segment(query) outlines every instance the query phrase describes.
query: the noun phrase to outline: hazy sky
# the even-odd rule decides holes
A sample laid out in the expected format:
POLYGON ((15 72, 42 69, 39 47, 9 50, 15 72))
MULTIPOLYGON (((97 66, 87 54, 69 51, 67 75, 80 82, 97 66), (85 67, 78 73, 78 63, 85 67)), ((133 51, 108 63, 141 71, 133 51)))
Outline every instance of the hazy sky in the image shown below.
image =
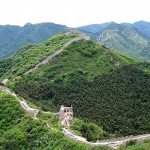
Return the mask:
POLYGON ((0 25, 10 24, 13 25, 23 25, 27 23, 31 23, 52 22, 66 25, 70 27, 82 26, 83 25, 108 22, 113 21, 120 23, 121 22, 133 22, 141 20, 144 20, 150 22, 150 0, 0 0, 0 25))

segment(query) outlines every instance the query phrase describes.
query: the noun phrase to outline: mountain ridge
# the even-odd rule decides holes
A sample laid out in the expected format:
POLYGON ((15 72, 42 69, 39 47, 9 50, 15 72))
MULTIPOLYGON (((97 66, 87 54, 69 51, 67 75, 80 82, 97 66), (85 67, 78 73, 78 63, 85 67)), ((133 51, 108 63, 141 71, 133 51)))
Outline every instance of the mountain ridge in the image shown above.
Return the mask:
MULTIPOLYGON (((96 24, 78 27, 76 28, 78 29, 82 32, 88 35, 95 41, 96 41, 101 44, 107 46, 116 50, 123 53, 124 54, 139 60, 144 61, 149 61, 150 54, 150 46, 149 42, 150 34, 150 27, 149 29, 150 24, 149 22, 141 21, 137 21, 139 22, 131 23, 120 23, 120 24, 113 22, 108 22, 100 24, 96 24), (118 28, 127 28, 131 27, 135 31, 131 38, 129 39, 126 38, 125 35, 120 35, 122 36, 120 37, 113 37, 116 39, 110 39, 111 45, 108 45, 106 40, 105 42, 98 41, 101 34, 103 32, 107 30, 113 30, 109 27, 112 26, 118 26, 115 28, 121 32, 122 31, 118 28), (137 41, 132 39, 133 38, 138 34, 139 39, 140 38, 144 38, 147 43, 147 44, 143 43, 139 45, 135 45, 141 40, 137 41), (128 47, 130 48, 126 48, 126 45, 130 46, 128 47)), ((35 44, 40 43, 52 36, 56 34, 65 30, 70 29, 66 26, 52 23, 42 23, 34 24, 28 23, 22 27, 13 25, 13 26, 10 25, 0 26, 0 40, 1 38, 0 47, 1 47, 0 52, 0 59, 2 59, 13 54, 16 50, 26 44, 30 43, 35 44)), ((114 36, 120 36, 115 33, 114 32, 114 36)))
POLYGON ((88 34, 92 39, 98 43, 107 47, 108 48, 114 49, 130 57, 143 61, 148 61, 150 60, 150 56, 149 39, 144 33, 135 26, 131 24, 119 24, 112 22, 114 23, 106 24, 108 25, 101 30, 97 31, 97 33, 87 33, 91 31, 89 29, 89 31, 85 29, 87 31, 82 31, 88 34))
POLYGON ((34 24, 28 23, 22 27, 18 26, 8 25, 0 26, 0 38, 2 42, 0 42, 0 59, 7 57, 11 55, 19 48, 29 43, 37 44, 42 42, 56 34, 65 30, 69 28, 68 27, 63 25, 60 25, 52 23, 44 23, 34 24))

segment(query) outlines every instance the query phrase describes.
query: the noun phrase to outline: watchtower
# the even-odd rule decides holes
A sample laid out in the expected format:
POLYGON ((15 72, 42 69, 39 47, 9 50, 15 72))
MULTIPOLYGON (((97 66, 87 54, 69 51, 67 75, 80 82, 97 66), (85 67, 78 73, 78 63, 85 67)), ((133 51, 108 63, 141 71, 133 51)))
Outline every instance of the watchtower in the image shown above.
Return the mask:
POLYGON ((64 105, 61 105, 59 113, 59 120, 60 124, 66 128, 69 128, 71 123, 73 120, 73 107, 72 106, 70 107, 64 107, 64 105))

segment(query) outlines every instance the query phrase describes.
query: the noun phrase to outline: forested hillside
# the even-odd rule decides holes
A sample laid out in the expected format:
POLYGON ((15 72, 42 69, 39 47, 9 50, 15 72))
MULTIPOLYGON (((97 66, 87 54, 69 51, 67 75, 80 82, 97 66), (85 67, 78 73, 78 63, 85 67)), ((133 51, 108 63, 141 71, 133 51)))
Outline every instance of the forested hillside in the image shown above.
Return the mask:
MULTIPOLYGON (((111 150, 111 148, 103 147, 100 146, 96 147, 90 147, 84 144, 70 140, 69 139, 64 137, 59 128, 57 123, 58 119, 54 116, 50 114, 47 115, 41 114, 38 115, 36 120, 32 118, 29 114, 25 114, 25 113, 22 109, 19 104, 15 99, 10 96, 7 95, 2 92, 0 92, 0 107, 1 115, 0 126, 1 124, 0 133, 0 149, 5 150, 10 150, 17 149, 15 150, 26 149, 47 149, 51 150, 55 149, 59 149, 65 150, 63 149, 72 150, 70 149, 77 150, 102 150, 100 149, 107 150, 111 150), (52 128, 48 127, 47 124, 48 124, 54 128, 52 128)), ((84 134, 93 136, 97 133, 102 133, 101 129, 95 125, 90 123, 86 123, 80 120, 76 119, 73 121, 75 121, 72 127, 72 130, 78 130, 80 129, 84 134)), ((142 148, 148 149, 150 144, 149 140, 144 140, 146 141, 138 143, 135 141, 130 141, 123 145, 119 148, 120 150, 125 149, 129 150, 132 149, 142 148)))
MULTIPOLYGON (((96 147, 92 148, 84 144, 74 141, 70 140, 64 136, 58 126, 58 120, 55 116, 51 115, 43 115, 39 114, 38 119, 33 119, 30 115, 26 114, 25 113, 21 108, 18 102, 13 98, 1 92, 0 93, 0 110, 1 114, 0 127, 1 125, 0 132, 0 149, 3 150, 19 150, 28 149, 26 150, 35 149, 44 149, 55 150, 53 149, 60 150, 66 149, 69 150, 94 150, 101 149, 101 147, 96 147), (52 126, 58 130, 52 130, 54 129, 48 127, 46 123, 46 121, 52 126)), ((88 124, 84 124, 81 120, 77 127, 75 122, 74 128, 79 128, 83 125, 88 128, 88 124)), ((104 147, 102 148, 107 150, 110 148, 104 147)))
POLYGON ((37 104, 43 105, 43 108, 48 108, 53 110, 52 104, 58 109, 61 104, 74 106, 75 115, 83 119, 92 121, 98 124, 103 126, 104 129, 110 133, 117 134, 119 136, 124 135, 149 133, 150 129, 149 113, 150 107, 150 103, 149 99, 150 95, 150 76, 139 69, 135 66, 125 66, 125 67, 101 77, 95 77, 93 81, 88 81, 84 78, 79 79, 75 81, 69 85, 65 86, 55 85, 47 81, 45 83, 40 81, 35 81, 31 79, 21 81, 16 84, 16 91, 21 95, 29 99, 37 104))
POLYGON ((134 135, 138 134, 149 133, 150 129, 149 112, 150 108, 149 93, 150 86, 149 63, 141 63, 119 54, 109 49, 100 46, 89 40, 80 40, 72 43, 60 54, 47 64, 42 66, 32 73, 25 75, 15 80, 8 85, 10 87, 22 96, 31 101, 45 110, 58 111, 60 105, 73 105, 76 116, 84 120, 91 121, 103 126, 104 129, 109 133, 119 136, 134 134, 134 135))
POLYGON ((7 57, 11 55, 16 52, 17 49, 29 43, 36 44, 40 43, 46 40, 54 35, 58 34, 58 33, 63 31, 67 29, 67 27, 63 25, 60 25, 52 23, 48 23, 32 24, 29 23, 23 26, 24 27, 10 25, 0 26, 0 59, 7 57))
MULTIPOLYGON (((74 116, 82 120, 75 119, 75 124, 70 128, 79 135, 85 137, 90 141, 94 141, 114 137, 130 135, 136 135, 150 133, 150 79, 150 64, 147 62, 139 62, 98 44, 90 40, 77 38, 78 37, 82 37, 78 31, 71 30, 57 35, 38 45, 30 44, 20 49, 13 55, 0 61, 0 74, 1 80, 8 78, 9 82, 6 86, 17 93, 24 98, 45 111, 58 112, 61 105, 69 106, 73 104, 74 116), (45 58, 64 46, 64 44, 74 38, 78 40, 72 42, 48 63, 40 66, 32 72, 25 74, 24 73, 35 66, 45 58)), ((49 149, 56 147, 56 149, 69 149, 73 148, 82 149, 92 149, 87 146, 78 144, 64 138, 56 122, 57 118, 50 116, 44 116, 41 114, 37 115, 40 120, 32 120, 31 116, 25 115, 23 111, 19 109, 17 102, 12 104, 12 98, 1 93, 1 110, 6 112, 1 114, 3 119, 1 123, 2 128, 0 146, 4 149, 8 149, 9 145, 8 138, 12 144, 11 145, 11 150, 15 147, 21 149, 29 147, 33 148, 33 144, 37 143, 36 147, 46 147, 49 149), (47 137, 53 137, 54 140, 45 143, 41 138, 43 135, 47 137), (47 128, 45 121, 49 123, 53 127, 58 129, 57 133, 47 128), (29 132, 25 124, 28 124, 31 129, 29 132), (12 110, 13 107, 13 112, 10 116, 9 114, 12 110), (32 131, 32 126, 34 126, 34 130, 32 131), (15 113, 15 117, 11 116, 15 113), (9 122, 4 118, 8 118, 9 122), (8 128, 5 128, 7 123, 8 128), (6 105, 4 108, 2 104, 6 105)), ((102 148, 94 148, 98 150, 102 148)), ((148 146, 145 142, 144 145, 148 146)))

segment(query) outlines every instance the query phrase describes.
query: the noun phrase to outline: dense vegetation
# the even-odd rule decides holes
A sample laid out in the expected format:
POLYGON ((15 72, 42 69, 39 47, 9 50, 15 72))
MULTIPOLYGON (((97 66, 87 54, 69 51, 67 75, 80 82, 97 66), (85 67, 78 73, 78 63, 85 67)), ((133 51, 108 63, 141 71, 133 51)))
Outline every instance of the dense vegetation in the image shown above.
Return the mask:
POLYGON ((103 126, 104 130, 119 135, 123 135, 149 133, 150 131, 150 103, 149 99, 150 95, 150 76, 139 69, 135 66, 126 66, 105 76, 95 77, 93 81, 88 81, 84 78, 75 81, 66 87, 58 85, 53 85, 49 82, 44 83, 40 82, 35 82, 31 80, 27 81, 22 81, 16 84, 16 91, 23 96, 30 99, 32 102, 32 99, 35 103, 39 101, 48 108, 47 102, 51 101, 50 102, 58 108, 62 104, 67 106, 72 104, 74 107, 75 115, 84 119, 92 121, 98 124, 103 126))
MULTIPOLYGON (((12 150, 17 149, 15 150, 32 149, 42 149, 57 150, 61 149, 61 150, 65 149, 69 150, 73 149, 74 150, 91 150, 89 149, 95 150, 99 150, 104 149, 102 150, 107 150, 110 148, 101 147, 97 147, 91 148, 85 145, 65 138, 59 130, 58 127, 58 131, 54 131, 48 128, 46 125, 45 121, 47 121, 49 125, 56 128, 57 126, 56 121, 58 121, 54 116, 48 115, 38 115, 39 120, 35 120, 31 118, 32 117, 27 114, 25 114, 16 101, 11 97, 1 92, 0 95, 0 110, 1 114, 0 125, 1 126, 0 131, 0 149, 5 150, 12 150)), ((140 143, 133 142, 131 141, 129 142, 125 145, 120 147, 121 150, 124 149, 130 150, 131 149, 137 149, 141 148, 141 149, 145 148, 145 150, 148 150, 150 144, 149 140, 145 140, 144 142, 140 143)), ((85 128, 85 123, 82 122, 77 119, 76 121, 75 119, 75 125, 71 128, 78 130, 84 125, 85 128)))
POLYGON ((42 107, 42 109, 53 111, 57 111, 62 104, 69 106, 72 104, 74 108, 75 114, 78 117, 89 120, 103 126, 104 130, 119 136, 124 135, 145 133, 150 131, 149 126, 149 109, 150 105, 149 98, 150 77, 147 73, 142 71, 140 67, 146 71, 149 71, 149 65, 148 63, 137 65, 135 61, 112 51, 101 47, 91 41, 80 40, 73 43, 69 46, 63 52, 47 65, 43 66, 36 71, 21 78, 9 85, 9 86, 14 88, 19 94, 36 104, 42 107), (133 63, 136 65, 129 65, 133 63))
MULTIPOLYGON (((60 54, 53 59, 49 64, 43 65, 33 72, 25 75, 22 74, 59 48, 67 41, 78 35, 79 34, 70 34, 62 33, 54 37, 39 45, 30 44, 18 50, 16 54, 4 60, 0 61, 0 75, 1 79, 8 78, 11 80, 7 86, 20 95, 43 109, 56 112, 63 103, 66 106, 73 105, 75 118, 76 116, 84 121, 75 119, 75 124, 70 128, 79 135, 86 137, 89 141, 93 141, 110 137, 130 135, 131 134, 135 135, 139 134, 150 133, 150 79, 150 65, 147 61, 142 63, 134 60, 108 49, 104 46, 100 46, 89 40, 82 40, 76 41, 71 44, 60 54)), ((1 100, 2 104, 0 110, 8 112, 0 116, 3 118, 1 124, 2 125, 0 145, 3 149, 7 149, 16 147, 19 149, 33 148, 34 144, 36 148, 41 149, 45 148, 50 149, 90 149, 89 147, 82 144, 81 145, 64 138, 57 123, 57 117, 40 114, 38 116, 39 120, 33 120, 31 116, 25 115, 21 109, 14 109, 13 113, 9 115, 8 111, 12 111, 11 108, 18 108, 17 104, 11 104, 12 98, 1 93, 1 100), (45 140, 39 138, 44 135, 51 141, 43 143, 45 140), (46 122, 52 127, 57 129, 57 132, 50 129, 46 126, 46 122), (6 107, 3 107, 4 100, 7 101, 6 107), (30 130, 28 131, 26 124, 29 125, 30 130), (23 137, 23 142, 19 143, 21 138, 23 137), (10 123, 8 122, 6 118, 10 119, 10 123), (8 128, 4 128, 6 123, 8 128), (19 115, 12 116, 14 113, 19 115)), ((130 141, 125 147, 132 146, 130 141)), ((142 143, 146 146, 149 144, 142 143)), ((98 146, 96 149, 101 149, 98 146)))
POLYGON ((71 130, 75 132, 78 135, 84 137, 89 141, 91 141, 96 142, 97 140, 108 139, 108 138, 112 138, 114 135, 109 134, 106 132, 99 126, 91 122, 87 122, 82 120, 80 120, 76 118, 74 118, 74 122, 71 126, 71 130))
POLYGON ((10 25, 0 26, 0 59, 7 57, 13 54, 19 48, 29 43, 32 43, 37 44, 42 42, 46 40, 54 35, 58 34, 58 33, 63 31, 67 29, 67 27, 65 26, 52 23, 48 23, 32 24, 28 23, 22 27, 18 26, 14 26, 10 25))
POLYGON ((74 37, 78 35, 77 34, 73 34, 67 35, 66 32, 54 36, 43 43, 38 45, 36 45, 30 44, 18 50, 15 54, 10 57, 7 58, 0 61, 0 77, 2 77, 5 73, 5 77, 16 76, 22 75, 24 72, 33 67, 39 62, 43 60, 46 57, 51 54, 58 49, 63 46, 64 42, 65 43, 74 37))
MULTIPOLYGON (((57 124, 56 123, 57 119, 53 116, 49 115, 48 116, 44 116, 38 115, 39 120, 32 119, 29 115, 24 113, 24 112, 16 101, 11 97, 1 92, 0 93, 0 128, 0 149, 5 150, 22 150, 26 149, 28 150, 35 149, 43 150, 41 149, 54 150, 61 150, 65 149, 70 150, 98 150, 103 149, 100 147, 90 148, 90 147, 84 144, 73 141, 66 138, 63 135, 60 131, 58 127, 57 126, 58 131, 50 129, 46 126, 45 119, 47 120, 50 125, 56 128, 57 124)), ((80 121, 82 126, 83 122, 81 121, 80 121)), ((104 149, 108 149, 109 148, 102 148, 104 149)), ((74 127, 75 129, 75 124, 74 127)))

